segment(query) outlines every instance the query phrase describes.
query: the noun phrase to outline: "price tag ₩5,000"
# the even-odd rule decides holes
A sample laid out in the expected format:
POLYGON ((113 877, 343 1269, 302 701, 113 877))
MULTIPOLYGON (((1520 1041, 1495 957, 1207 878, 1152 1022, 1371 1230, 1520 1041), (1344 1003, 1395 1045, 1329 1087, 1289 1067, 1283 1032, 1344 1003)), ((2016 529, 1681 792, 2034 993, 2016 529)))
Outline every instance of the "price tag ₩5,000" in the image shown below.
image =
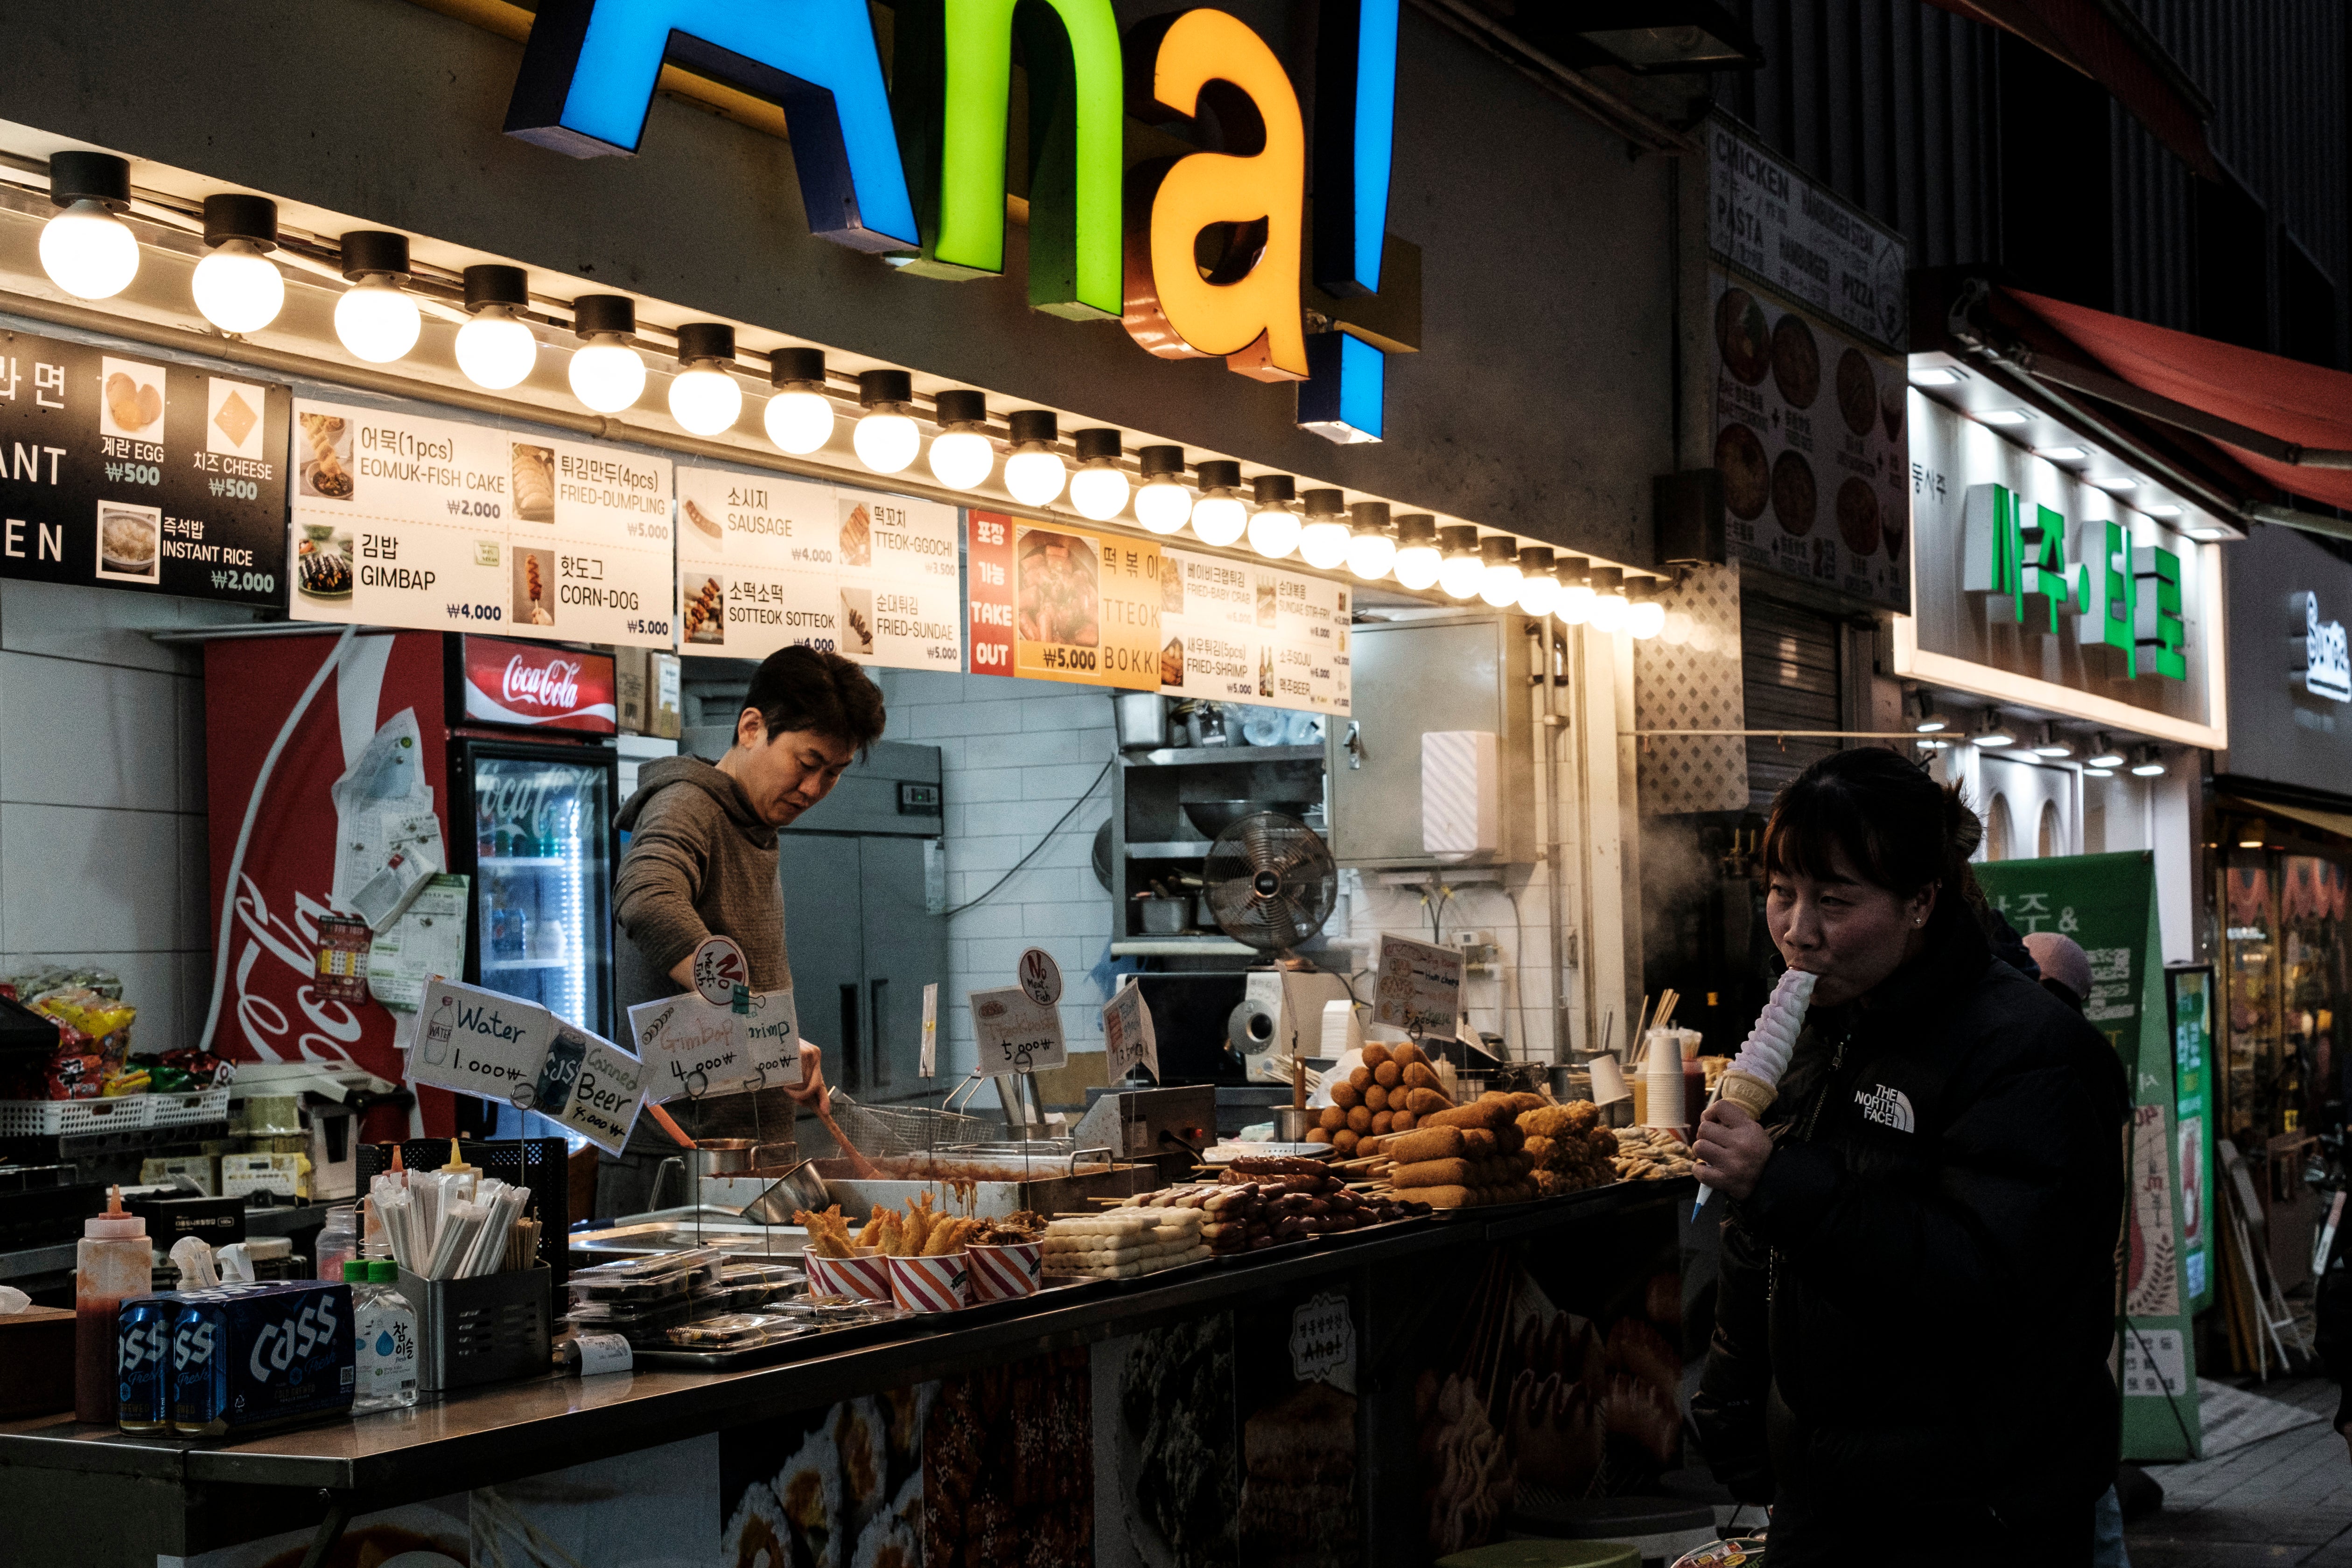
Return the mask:
POLYGON ((1019 986, 968 993, 978 1047, 979 1073, 989 1075, 1026 1073, 1066 1066, 1067 1051, 1058 1007, 1037 1003, 1019 986))

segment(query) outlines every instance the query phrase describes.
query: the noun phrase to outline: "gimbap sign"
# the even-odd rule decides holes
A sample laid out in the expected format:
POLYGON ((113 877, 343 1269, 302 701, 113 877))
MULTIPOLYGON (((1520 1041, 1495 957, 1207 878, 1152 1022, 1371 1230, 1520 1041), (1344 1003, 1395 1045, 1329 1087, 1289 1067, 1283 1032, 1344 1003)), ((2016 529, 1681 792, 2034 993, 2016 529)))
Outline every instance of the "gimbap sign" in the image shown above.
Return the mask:
POLYGON ((1118 320, 1147 352, 1166 358, 1222 357, 1237 374, 1300 384, 1299 423, 1337 441, 1380 439, 1384 341, 1345 321, 1307 333, 1306 282, 1311 273, 1320 306, 1381 291, 1391 154, 1399 0, 1326 0, 1319 16, 1315 124, 1274 50, 1240 18, 1207 7, 1144 20, 1122 37, 1110 0, 908 0, 897 7, 888 83, 866 0, 551 0, 539 6, 504 128, 509 133, 579 158, 635 152, 663 65, 674 64, 782 107, 811 229, 849 248, 888 257, 917 276, 967 278, 1003 271, 1013 31, 1019 27, 1028 68, 1031 305, 1070 319, 1118 320), (1192 151, 1127 163, 1129 104, 1151 121, 1216 121, 1223 141, 1255 152, 1192 151), (1305 190, 1310 154, 1318 189, 1310 237, 1305 190))

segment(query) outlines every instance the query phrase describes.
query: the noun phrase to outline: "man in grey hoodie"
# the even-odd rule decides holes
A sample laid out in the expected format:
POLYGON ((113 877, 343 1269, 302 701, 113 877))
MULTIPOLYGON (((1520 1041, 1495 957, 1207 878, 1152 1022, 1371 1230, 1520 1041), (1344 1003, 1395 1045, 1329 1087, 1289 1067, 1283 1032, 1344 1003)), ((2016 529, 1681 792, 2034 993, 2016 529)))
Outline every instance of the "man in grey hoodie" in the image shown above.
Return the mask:
MULTIPOLYGON (((711 934, 731 937, 745 953, 753 991, 780 990, 791 984, 778 869, 777 831, 824 798, 845 768, 883 735, 883 695, 858 666, 836 654, 793 647, 771 655, 757 669, 737 717, 734 742, 715 764, 689 756, 659 759, 640 768, 638 790, 624 804, 616 823, 630 837, 615 878, 616 980, 622 1009, 690 989, 692 954, 711 934)), ((718 1098, 698 1109, 701 1136, 790 1137, 797 1102, 820 1104, 824 1091, 818 1047, 803 1040, 801 1087, 718 1098)), ((623 1156, 605 1158, 600 1171, 597 1212, 608 1217, 644 1210, 659 1161, 677 1149, 646 1117, 640 1119, 623 1156)))

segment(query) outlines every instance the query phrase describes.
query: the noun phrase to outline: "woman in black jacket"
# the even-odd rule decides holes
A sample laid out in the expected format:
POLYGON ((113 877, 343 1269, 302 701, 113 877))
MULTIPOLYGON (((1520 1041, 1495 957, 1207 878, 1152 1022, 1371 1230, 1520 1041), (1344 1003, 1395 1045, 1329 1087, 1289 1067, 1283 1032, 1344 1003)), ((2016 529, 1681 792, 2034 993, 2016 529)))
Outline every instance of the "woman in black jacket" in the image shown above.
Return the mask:
POLYGON ((1968 862, 1982 830, 1960 797, 1894 752, 1866 748, 1818 761, 1781 794, 1764 836, 1768 929, 1785 961, 1820 975, 1790 1067, 1761 1123, 1727 1100, 1708 1109, 1695 1148, 1712 1184, 1729 1197, 1715 1336, 1693 1412, 1716 1473, 1745 1501, 1772 1503, 1772 1567, 1880 1563, 2088 1563, 2094 1504, 2114 1479, 2119 1405, 2108 1368, 2116 1310, 2114 1259, 2125 1189, 2120 1141, 2128 1099, 2119 1058, 2089 1025, 1989 950, 1968 862))

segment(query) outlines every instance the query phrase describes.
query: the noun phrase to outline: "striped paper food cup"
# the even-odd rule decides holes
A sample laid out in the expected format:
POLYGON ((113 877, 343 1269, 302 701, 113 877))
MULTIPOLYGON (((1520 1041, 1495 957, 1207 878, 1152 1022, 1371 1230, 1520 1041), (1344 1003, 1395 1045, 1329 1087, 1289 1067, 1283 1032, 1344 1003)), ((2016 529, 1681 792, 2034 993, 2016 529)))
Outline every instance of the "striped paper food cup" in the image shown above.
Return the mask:
POLYGON ((824 1258, 804 1253, 803 1262, 813 1295, 838 1295, 876 1301, 890 1301, 894 1299, 889 1264, 892 1260, 877 1255, 843 1259, 824 1258))
POLYGON ((893 1257, 887 1258, 893 1297, 900 1308, 916 1312, 954 1311, 971 1304, 970 1278, 965 1256, 959 1254, 935 1257, 893 1257))
POLYGON ((1036 1293, 1042 1282, 1042 1243, 1028 1242, 997 1246, 973 1245, 966 1247, 971 1299, 974 1304, 1022 1297, 1036 1293))

